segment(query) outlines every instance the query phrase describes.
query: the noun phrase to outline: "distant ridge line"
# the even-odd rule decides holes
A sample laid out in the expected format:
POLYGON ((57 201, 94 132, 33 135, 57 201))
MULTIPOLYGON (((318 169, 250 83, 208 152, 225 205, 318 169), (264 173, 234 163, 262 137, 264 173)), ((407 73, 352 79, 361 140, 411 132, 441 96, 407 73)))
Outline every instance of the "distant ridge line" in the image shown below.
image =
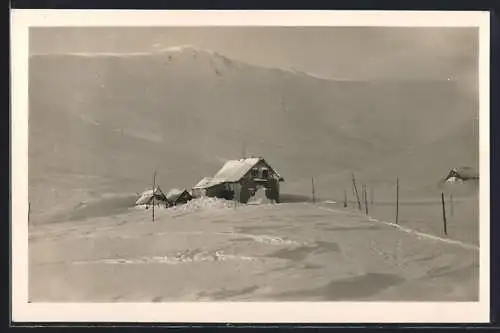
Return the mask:
POLYGON ((192 51, 201 53, 227 60, 232 62, 251 67, 279 71, 292 74, 299 76, 303 76, 319 80, 334 82, 367 82, 375 80, 340 78, 331 78, 304 71, 298 70, 292 67, 275 67, 253 64, 242 60, 230 58, 215 51, 200 48, 188 47, 173 47, 145 52, 75 52, 53 53, 31 53, 28 58, 39 57, 84 57, 88 58, 111 57, 123 58, 130 57, 139 57, 158 56, 164 54, 186 52, 192 51))
POLYGON ((72 52, 50 53, 33 53, 29 54, 29 58, 36 57, 85 57, 89 58, 110 57, 124 58, 129 57, 138 57, 159 56, 163 54, 186 53, 192 52, 196 53, 209 55, 226 61, 251 67, 278 71, 319 80, 333 82, 361 82, 365 83, 376 82, 430 82, 428 81, 452 83, 457 79, 449 80, 445 78, 441 79, 417 79, 413 80, 403 79, 390 79, 386 78, 382 79, 371 78, 359 79, 340 77, 330 77, 297 69, 293 67, 289 67, 267 66, 258 64, 254 64, 243 60, 231 58, 211 49, 202 48, 191 45, 182 45, 180 46, 175 46, 143 52, 72 52))

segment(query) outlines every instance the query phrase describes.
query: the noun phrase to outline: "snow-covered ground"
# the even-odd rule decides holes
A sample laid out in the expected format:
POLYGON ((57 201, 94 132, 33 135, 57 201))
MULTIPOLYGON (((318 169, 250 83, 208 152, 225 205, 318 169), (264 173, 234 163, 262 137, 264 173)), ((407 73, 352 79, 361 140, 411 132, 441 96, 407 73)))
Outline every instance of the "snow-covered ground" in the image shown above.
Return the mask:
POLYGON ((195 301, 331 301, 339 300, 473 301, 478 299, 478 248, 472 244, 447 241, 366 217, 350 209, 338 208, 331 204, 294 203, 241 205, 214 199, 203 199, 169 209, 159 208, 155 210, 156 219, 152 221, 151 210, 128 208, 112 214, 89 214, 87 219, 30 226, 29 241, 30 262, 29 291, 31 301, 74 302, 85 301, 130 302, 195 301))
POLYGON ((259 67, 188 47, 123 57, 101 53, 97 58, 72 55, 37 55, 30 57, 29 135, 30 271, 30 294, 33 301, 98 301, 253 300, 472 300, 477 299, 479 202, 477 187, 451 183, 440 189, 438 182, 452 167, 465 166, 479 167, 479 140, 477 122, 472 127, 471 119, 478 116, 477 97, 459 91, 451 81, 354 81, 320 80, 300 73, 259 67), (151 210, 131 208, 144 188, 151 186, 153 170, 158 170, 157 183, 165 189, 190 188, 205 176, 216 174, 226 160, 240 156, 244 144, 245 154, 262 156, 287 179, 280 185, 282 205, 268 205, 262 195, 246 206, 216 201, 194 201, 170 210, 156 209, 156 223, 151 222, 151 210), (360 188, 364 183, 375 203, 368 208, 373 220, 358 213, 356 207, 342 208, 345 192, 349 201, 356 200, 351 192, 353 171, 360 188), (435 237, 443 237, 441 191, 449 202, 452 193, 456 204, 448 207, 448 238, 462 242, 446 242, 435 237), (400 228, 383 222, 395 218, 396 177, 400 178, 400 228), (314 181, 318 204, 311 205, 311 177, 314 181))

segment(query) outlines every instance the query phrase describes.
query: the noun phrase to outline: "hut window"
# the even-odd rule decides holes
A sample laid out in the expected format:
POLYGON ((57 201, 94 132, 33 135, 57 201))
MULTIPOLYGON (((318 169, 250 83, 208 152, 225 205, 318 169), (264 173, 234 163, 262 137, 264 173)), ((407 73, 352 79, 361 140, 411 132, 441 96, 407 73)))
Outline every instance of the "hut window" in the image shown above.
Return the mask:
POLYGON ((255 169, 252 169, 251 173, 252 177, 258 177, 258 169, 254 168, 255 169))
POLYGON ((267 169, 263 169, 262 172, 262 177, 263 179, 267 179, 269 175, 269 170, 267 169))

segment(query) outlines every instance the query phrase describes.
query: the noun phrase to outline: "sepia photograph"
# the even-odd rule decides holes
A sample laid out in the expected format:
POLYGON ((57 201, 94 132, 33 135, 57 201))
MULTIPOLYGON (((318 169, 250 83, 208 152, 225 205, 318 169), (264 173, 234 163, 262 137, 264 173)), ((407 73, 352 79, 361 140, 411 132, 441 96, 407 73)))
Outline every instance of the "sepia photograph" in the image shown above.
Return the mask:
POLYGON ((406 304, 479 304, 488 298, 487 279, 489 222, 483 181, 489 182, 487 133, 482 130, 490 110, 480 101, 487 96, 480 55, 490 51, 481 42, 482 28, 479 24, 417 25, 366 24, 336 25, 296 23, 282 24, 225 24, 169 23, 148 25, 145 14, 141 25, 129 23, 100 25, 101 14, 92 25, 36 24, 25 27, 25 100, 20 112, 25 112, 26 144, 17 177, 24 177, 20 218, 11 223, 21 225, 26 248, 24 293, 28 305, 120 304, 149 303, 153 306, 193 303, 202 306, 243 304, 329 304, 340 307, 345 302, 375 306, 379 301, 397 307, 406 304))

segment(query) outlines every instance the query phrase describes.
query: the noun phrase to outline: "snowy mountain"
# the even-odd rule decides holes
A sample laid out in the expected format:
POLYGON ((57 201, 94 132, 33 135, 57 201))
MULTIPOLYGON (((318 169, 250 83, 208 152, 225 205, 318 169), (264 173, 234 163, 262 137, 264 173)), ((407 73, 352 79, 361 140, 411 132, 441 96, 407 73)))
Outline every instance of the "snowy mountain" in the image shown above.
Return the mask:
MULTIPOLYGON (((310 176, 322 177, 331 181, 321 188, 322 195, 337 195, 338 180, 353 171, 360 172, 377 170, 376 177, 393 176, 385 167, 389 160, 404 166, 409 173, 422 170, 419 159, 425 159, 426 174, 443 174, 455 165, 469 165, 477 154, 477 137, 463 130, 478 113, 474 100, 463 94, 454 81, 334 81, 289 69, 264 68, 231 59, 212 51, 185 46, 148 53, 118 54, 57 54, 33 55, 30 59, 30 200, 39 200, 41 206, 48 206, 56 200, 69 200, 66 195, 46 196, 46 188, 55 188, 62 191, 133 192, 149 184, 153 168, 158 170, 161 185, 165 187, 189 188, 204 176, 214 174, 226 160, 241 157, 243 145, 247 154, 264 156, 282 172, 288 183, 283 185, 283 191, 309 192, 310 176), (455 138, 464 138, 466 150, 455 146, 455 138), (449 162, 443 151, 453 151, 453 163, 449 162), (410 150, 417 153, 408 158, 414 163, 405 162, 410 150)), ((429 185, 435 181, 430 175, 429 185)))

